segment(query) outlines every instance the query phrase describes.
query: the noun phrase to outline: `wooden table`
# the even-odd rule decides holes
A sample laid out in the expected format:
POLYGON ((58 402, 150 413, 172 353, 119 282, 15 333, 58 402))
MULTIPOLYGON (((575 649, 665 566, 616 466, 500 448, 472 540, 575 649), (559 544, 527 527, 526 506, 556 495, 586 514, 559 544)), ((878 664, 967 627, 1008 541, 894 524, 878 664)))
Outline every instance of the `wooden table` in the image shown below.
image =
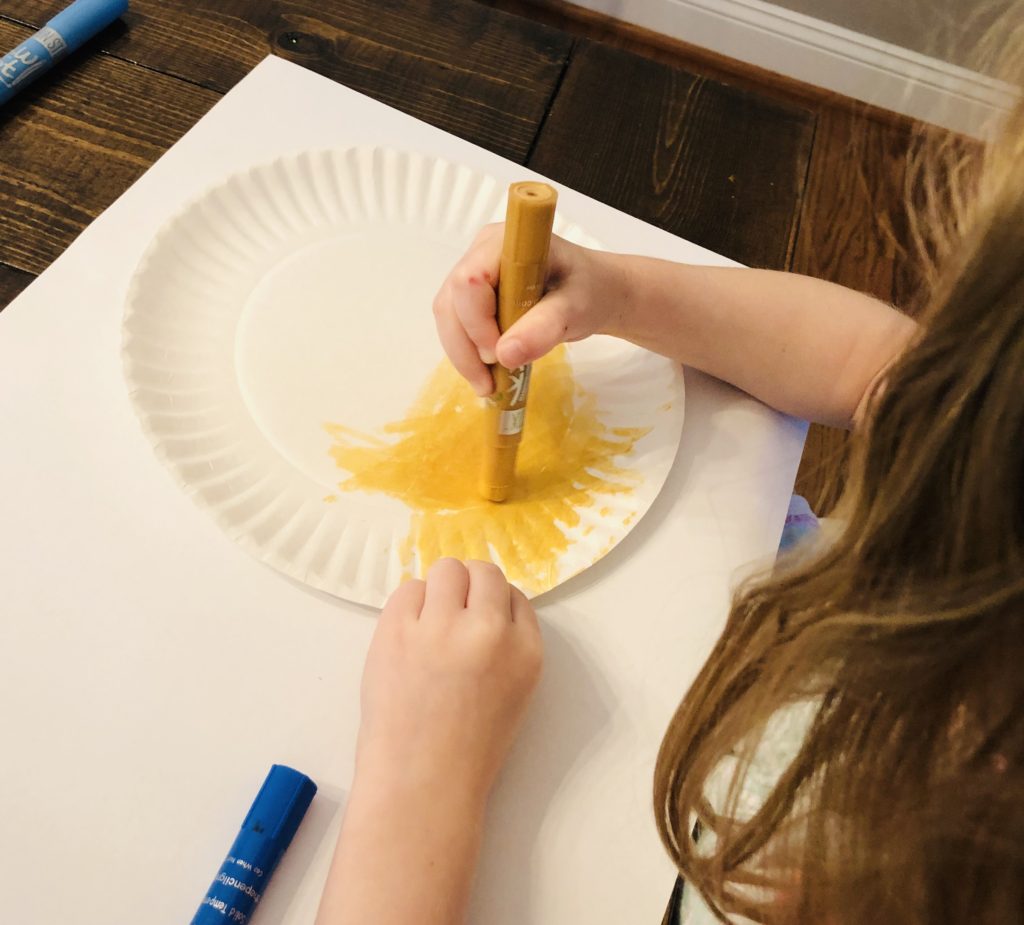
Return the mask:
MULTIPOLYGON (((126 17, 0 110, 0 309, 65 249, 74 238, 268 52, 285 57, 645 220, 746 264, 785 269, 791 265, 815 125, 814 114, 718 83, 467 0, 134 0, 126 17)), ((0 11, 0 46, 14 47, 66 4, 64 0, 9 0, 0 11)))

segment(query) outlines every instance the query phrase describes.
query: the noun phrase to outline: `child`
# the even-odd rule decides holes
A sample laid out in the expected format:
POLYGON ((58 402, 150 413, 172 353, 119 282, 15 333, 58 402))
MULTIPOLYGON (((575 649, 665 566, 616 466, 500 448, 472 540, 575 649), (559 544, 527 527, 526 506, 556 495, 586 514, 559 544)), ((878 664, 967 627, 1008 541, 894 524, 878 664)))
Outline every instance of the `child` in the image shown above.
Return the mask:
MULTIPOLYGON (((826 282, 769 271, 703 268, 591 251, 554 240, 548 294, 501 338, 493 314, 501 228, 486 228, 443 286, 434 306, 440 338, 451 360, 481 395, 491 390, 488 361, 514 367, 595 332, 614 334, 722 378, 790 415, 856 428, 855 448, 841 513, 846 525, 824 552, 738 593, 726 629, 665 735, 655 774, 655 812, 663 841, 703 912, 765 923, 980 923, 1002 925, 1024 915, 1024 183, 1024 106, 1010 120, 1003 156, 988 173, 972 227, 945 266, 919 326, 885 304, 826 282), (752 805, 748 795, 768 767, 768 785, 752 805)), ((320 913, 320 925, 460 922, 464 913, 489 790, 510 746, 540 671, 540 638, 534 611, 493 565, 442 560, 424 581, 401 586, 385 607, 367 660, 355 781, 320 913)))

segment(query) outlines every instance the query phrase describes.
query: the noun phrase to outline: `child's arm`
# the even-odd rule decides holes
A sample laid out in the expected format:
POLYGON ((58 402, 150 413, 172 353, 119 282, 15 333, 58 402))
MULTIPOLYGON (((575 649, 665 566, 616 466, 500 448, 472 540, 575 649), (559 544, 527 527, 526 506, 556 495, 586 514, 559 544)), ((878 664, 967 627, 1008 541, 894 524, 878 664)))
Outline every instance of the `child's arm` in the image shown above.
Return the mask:
POLYGON ((860 293, 816 279, 772 271, 706 267, 593 251, 553 238, 547 295, 499 340, 494 317, 494 288, 497 281, 502 226, 488 226, 449 276, 435 300, 434 312, 442 342, 457 369, 484 395, 490 389, 490 376, 481 358, 513 367, 535 360, 560 342, 578 340, 595 333, 613 334, 721 378, 782 411, 823 423, 849 427, 870 384, 911 339, 917 326, 893 308, 860 293))
POLYGON ((622 312, 606 330, 640 345, 668 355, 733 384, 775 408, 808 420, 849 428, 870 384, 907 344, 916 329, 915 323, 886 304, 853 290, 810 277, 772 271, 680 265, 641 257, 617 258, 624 274, 636 281, 627 286, 622 312))
POLYGON ((540 630, 532 607, 492 564, 442 559, 431 569, 427 582, 407 582, 393 594, 381 615, 367 659, 362 686, 362 718, 357 749, 356 772, 336 850, 322 898, 316 925, 454 925, 463 921, 480 844, 484 814, 489 792, 514 738, 539 675, 541 660, 540 630))

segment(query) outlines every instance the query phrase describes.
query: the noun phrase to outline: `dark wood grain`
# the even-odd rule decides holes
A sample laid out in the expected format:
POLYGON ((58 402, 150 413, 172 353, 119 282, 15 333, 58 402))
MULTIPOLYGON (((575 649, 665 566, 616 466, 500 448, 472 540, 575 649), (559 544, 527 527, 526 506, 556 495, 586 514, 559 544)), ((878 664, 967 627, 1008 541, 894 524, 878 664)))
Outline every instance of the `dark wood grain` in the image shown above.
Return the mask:
POLYGON ((787 267, 794 238, 812 138, 813 116, 805 110, 774 102, 599 43, 581 41, 574 51, 561 88, 529 163, 531 167, 567 185, 694 242, 748 264, 776 268, 787 267))
MULTIPOLYGON (((890 303, 897 302, 896 279, 905 258, 905 230, 904 181, 911 135, 905 128, 860 117, 844 109, 824 109, 819 117, 793 266, 793 270, 854 288, 890 303)), ((818 514, 829 514, 842 491, 849 438, 845 431, 815 425, 810 428, 795 491, 804 495, 818 514)))
MULTIPOLYGON (((40 273, 63 251, 79 232, 116 198, 215 103, 219 94, 86 50, 27 89, 4 108, 0 121, 0 200, 5 230, 0 240, 0 261, 30 273, 40 273)), ((0 21, 0 46, 11 47, 28 34, 26 29, 0 21)))
MULTIPOLYGON (((125 18, 127 26, 104 44, 108 53, 223 93, 269 53, 280 55, 511 159, 524 162, 548 106, 571 45, 570 37, 543 25, 483 7, 469 0, 328 0, 316 4, 270 0, 134 0, 125 18)), ((40 26, 65 0, 12 0, 3 7, 6 16, 40 26)))
POLYGON ((34 280, 34 275, 4 264, 0 264, 0 312, 34 280))

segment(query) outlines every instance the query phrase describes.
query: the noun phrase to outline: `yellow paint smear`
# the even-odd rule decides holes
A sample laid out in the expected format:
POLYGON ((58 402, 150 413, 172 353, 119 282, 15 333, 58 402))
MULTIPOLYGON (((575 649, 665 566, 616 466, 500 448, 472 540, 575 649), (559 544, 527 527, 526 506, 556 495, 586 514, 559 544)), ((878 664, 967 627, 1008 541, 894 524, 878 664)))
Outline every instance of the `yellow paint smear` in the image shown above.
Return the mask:
MULTIPOLYGON (((433 372, 403 419, 386 425, 378 435, 362 433, 340 424, 324 425, 334 442, 329 452, 339 468, 351 474, 338 484, 342 491, 380 492, 404 501, 413 511, 412 529, 400 552, 407 574, 422 576, 435 560, 445 556, 496 561, 503 567, 510 581, 536 594, 568 576, 559 574, 558 562, 572 543, 567 533, 581 524, 581 513, 609 495, 631 494, 643 476, 615 461, 629 453, 650 428, 609 428, 598 418, 596 398, 576 384, 563 346, 534 365, 524 434, 517 461, 517 481, 510 498, 501 504, 485 500, 479 495, 485 415, 479 399, 446 361, 433 372)), ((590 555, 573 573, 600 557, 590 555)))

